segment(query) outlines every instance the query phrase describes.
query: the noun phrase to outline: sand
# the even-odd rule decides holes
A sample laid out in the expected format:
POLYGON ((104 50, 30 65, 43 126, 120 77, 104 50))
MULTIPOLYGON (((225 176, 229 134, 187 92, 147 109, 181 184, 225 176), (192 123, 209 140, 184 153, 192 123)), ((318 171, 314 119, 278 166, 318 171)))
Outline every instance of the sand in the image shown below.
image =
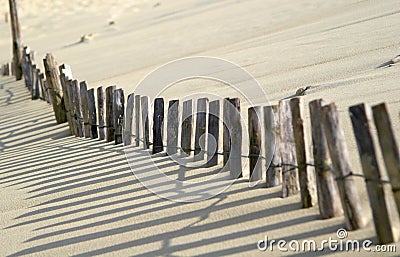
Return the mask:
MULTIPOLYGON (((384 101, 388 104, 395 132, 400 132, 399 65, 387 68, 375 68, 399 54, 398 38, 400 9, 399 1, 277 1, 273 0, 229 1, 105 1, 65 1, 37 2, 19 0, 20 16, 24 42, 37 52, 38 61, 48 52, 52 52, 59 63, 69 64, 75 77, 87 81, 90 87, 115 84, 127 93, 133 92, 144 76, 164 63, 188 56, 211 56, 226 59, 246 69, 260 82, 271 104, 295 93, 299 87, 312 86, 303 101, 324 98, 337 103, 348 142, 353 171, 362 171, 347 110, 349 106, 362 102, 373 104, 384 101), (81 36, 91 34, 90 40, 80 43, 81 36)), ((244 178, 222 194, 202 202, 183 204, 161 199, 144 188, 132 174, 121 148, 101 142, 68 136, 66 124, 56 125, 52 113, 52 108, 43 102, 31 101, 22 82, 15 82, 10 78, 2 78, 0 85, 0 191, 1 231, 0 256, 34 255, 39 256, 103 255, 126 256, 216 256, 227 255, 242 256, 271 255, 308 256, 313 254, 297 252, 260 252, 255 244, 266 236, 275 239, 315 239, 319 241, 335 236, 336 230, 344 226, 342 217, 322 221, 318 215, 318 208, 301 209, 299 197, 279 198, 279 188, 249 188, 244 178)), ((233 89, 212 81, 198 80, 177 84, 162 94, 166 99, 183 98, 190 94, 212 93, 222 97, 239 95, 233 89)), ((11 53, 9 24, 1 20, 0 64, 10 60, 11 53)), ((367 228, 349 233, 349 239, 376 240, 373 226, 371 222, 367 228)), ((180 168, 162 157, 157 157, 165 171, 175 176, 180 168)), ((367 215, 371 215, 362 180, 357 180, 367 215)), ((146 161, 143 150, 137 149, 137 169, 146 168, 146 161)), ((346 256, 350 253, 325 252, 314 255, 346 256)), ((146 94, 154 93, 152 88, 141 88, 139 93, 146 94)), ((2 1, 0 12, 5 13, 8 6, 6 0, 2 1)), ((255 97, 253 103, 265 104, 262 99, 255 97)), ((197 173, 187 171, 188 180, 197 173)), ((243 110, 250 104, 244 101, 243 110)))

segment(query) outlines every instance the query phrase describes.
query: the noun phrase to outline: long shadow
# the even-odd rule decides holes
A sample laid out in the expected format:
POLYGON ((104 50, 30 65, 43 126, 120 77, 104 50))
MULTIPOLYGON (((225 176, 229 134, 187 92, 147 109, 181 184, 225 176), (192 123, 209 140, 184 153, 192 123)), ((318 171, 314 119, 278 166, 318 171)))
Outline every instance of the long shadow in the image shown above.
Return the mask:
MULTIPOLYGON (((95 162, 98 164, 107 163, 107 158, 112 158, 118 156, 119 154, 106 153, 93 151, 97 154, 89 155, 81 155, 83 149, 76 149, 68 151, 63 150, 56 154, 51 156, 53 157, 49 160, 46 160, 49 168, 58 167, 62 165, 57 161, 59 157, 65 159, 72 158, 75 160, 66 168, 59 168, 37 174, 36 171, 41 171, 41 169, 36 169, 29 172, 25 172, 5 177, 4 179, 12 178, 2 183, 9 183, 17 181, 21 181, 9 186, 13 186, 31 182, 38 179, 43 179, 48 178, 51 180, 44 180, 39 183, 43 185, 43 184, 47 183, 52 181, 50 177, 56 177, 64 172, 68 172, 67 177, 70 174, 76 174, 69 171, 77 167, 85 169, 86 168, 93 168, 93 165, 86 163, 79 163, 80 159, 75 157, 87 157, 85 158, 94 157, 103 157, 98 161, 95 162), (16 175, 19 178, 14 178, 16 175), (51 161, 54 160, 54 162, 51 161)), ((27 186, 23 187, 24 188, 32 187, 38 184, 32 184, 27 186)), ((23 166, 23 164, 19 163, 18 166, 23 166)), ((123 160, 122 157, 119 161, 123 160)), ((42 157, 38 159, 44 159, 42 157)), ((39 161, 35 163, 40 163, 39 161)), ((21 167, 24 169, 26 167, 21 167)))
MULTIPOLYGON (((29 253, 31 254, 46 250, 93 240, 114 235, 116 235, 145 228, 149 228, 153 226, 162 224, 164 225, 175 221, 179 221, 200 216, 200 210, 189 212, 182 215, 177 215, 168 217, 164 217, 157 220, 146 221, 141 223, 111 229, 103 231, 95 232, 84 235, 68 238, 26 249, 10 256, 16 256, 29 253)), ((253 220, 263 216, 273 215, 276 212, 287 211, 289 210, 293 211, 299 208, 299 204, 288 204, 266 210, 248 213, 237 217, 235 217, 194 227, 188 228, 184 231, 185 235, 223 227, 236 224, 247 221, 253 220)), ((159 235, 146 237, 130 242, 130 246, 135 246, 161 240, 166 237, 171 238, 177 236, 177 232, 169 232, 159 235)), ((46 234, 29 239, 27 242, 34 241, 59 234, 56 232, 46 234)), ((71 229, 67 229, 62 232, 75 231, 71 229)), ((183 236, 180 233, 179 236, 183 236)), ((96 223, 91 226, 98 224, 96 223)))
MULTIPOLYGON (((94 157, 98 156, 99 154, 98 152, 94 152, 94 153, 87 154, 85 155, 80 154, 76 154, 80 156, 80 158, 74 158, 74 162, 77 162, 86 160, 87 158, 94 157)), ((44 164, 48 162, 47 160, 43 160, 42 162, 36 163, 32 163, 31 165, 25 166, 24 165, 24 169, 30 169, 34 168, 39 164, 44 164)), ((68 164, 69 164, 72 162, 68 159, 63 160, 65 161, 57 162, 56 166, 60 166, 68 164)), ((9 171, 2 173, 4 174, 9 173, 13 173, 18 171, 22 169, 19 168, 14 168, 16 169, 8 170, 9 171)), ((22 173, 19 173, 18 176, 30 174, 31 172, 31 170, 29 170, 22 173)))

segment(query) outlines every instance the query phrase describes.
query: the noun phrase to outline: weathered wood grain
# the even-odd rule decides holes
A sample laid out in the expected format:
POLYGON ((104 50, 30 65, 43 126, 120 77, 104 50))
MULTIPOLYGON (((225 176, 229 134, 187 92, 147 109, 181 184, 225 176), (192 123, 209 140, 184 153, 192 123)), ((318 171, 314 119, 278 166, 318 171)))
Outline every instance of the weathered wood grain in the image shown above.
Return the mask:
POLYGON ((209 137, 207 143, 207 147, 208 161, 206 165, 207 167, 211 167, 217 165, 218 163, 218 152, 219 140, 220 106, 220 101, 218 100, 214 100, 209 103, 208 124, 208 135, 209 137), (214 151, 210 150, 214 149, 214 151))
POLYGON ((374 120, 378 135, 378 138, 388 176, 389 176, 392 189, 397 207, 398 213, 400 213, 400 159, 399 152, 392 126, 387 109, 386 103, 382 103, 372 107, 374 120))
POLYGON ((278 105, 272 106, 265 106, 263 111, 264 121, 264 136, 265 140, 264 143, 265 155, 268 156, 272 155, 271 162, 266 162, 267 167, 266 178, 266 187, 272 187, 280 185, 282 180, 281 174, 282 174, 281 162, 280 143, 280 133, 279 112, 278 105))
POLYGON ((113 106, 113 110, 114 114, 113 115, 114 121, 113 121, 115 132, 115 144, 117 145, 123 143, 123 131, 125 104, 125 100, 124 93, 123 89, 116 89, 114 93, 113 106))
POLYGON ((203 160, 205 155, 204 151, 201 147, 200 143, 201 136, 204 141, 203 144, 203 148, 205 148, 206 140, 205 134, 206 136, 207 123, 208 99, 209 98, 201 98, 197 100, 196 125, 195 130, 194 151, 194 160, 196 161, 203 160))
POLYGON ((51 97, 52 101, 53 108, 55 115, 57 123, 62 123, 67 122, 65 106, 64 107, 63 92, 61 86, 57 65, 55 61, 54 56, 50 53, 48 53, 43 61, 44 61, 45 70, 46 78, 51 97))
POLYGON ((97 123, 97 116, 95 100, 95 93, 93 88, 88 90, 88 99, 89 117, 90 137, 91 139, 95 139, 98 138, 97 123))
POLYGON ((105 104, 105 94, 102 86, 101 86, 97 88, 97 100, 98 120, 98 124, 99 138, 100 140, 104 140, 105 138, 105 129, 106 123, 105 104))
POLYGON ((334 175, 330 169, 331 164, 326 139, 322 122, 322 113, 321 109, 322 103, 322 98, 309 103, 310 117, 311 121, 312 141, 314 162, 316 174, 318 201, 318 205, 321 217, 324 219, 335 217, 343 215, 343 210, 337 185, 334 175))
POLYGON ((298 175, 296 155, 295 142, 292 123, 292 117, 290 105, 290 100, 283 100, 279 102, 279 106, 280 134, 280 139, 281 141, 280 148, 282 163, 282 197, 288 197, 299 193, 299 180, 298 175))
POLYGON ((369 126, 370 116, 368 107, 364 104, 357 104, 359 105, 354 105, 349 108, 350 115, 362 166, 363 171, 365 178, 369 199, 378 240, 382 244, 391 243, 398 240, 399 235, 394 233, 394 228, 391 223, 391 216, 387 204, 387 196, 383 187, 381 173, 377 161, 372 137, 369 126))
POLYGON ((191 153, 192 135, 192 122, 193 124, 192 117, 192 100, 187 100, 183 102, 182 117, 182 119, 181 124, 182 122, 181 131, 181 145, 182 151, 188 155, 192 154, 191 153))
POLYGON ((179 122, 179 100, 171 100, 170 99, 168 108, 167 125, 167 150, 166 150, 168 155, 172 155, 177 153, 178 144, 179 122))
POLYGON ((248 108, 248 122, 249 144, 249 158, 250 162, 249 166, 250 172, 250 181, 257 181, 262 179, 262 173, 261 150, 262 139, 261 130, 261 117, 260 119, 261 112, 261 108, 262 107, 258 106, 248 108))
POLYGON ((164 119, 164 99, 162 98, 156 98, 154 101, 153 123, 153 145, 152 152, 153 154, 158 153, 163 151, 163 139, 164 119))
POLYGON ((114 119, 113 105, 114 93, 116 89, 116 85, 111 85, 113 86, 108 86, 106 89, 106 138, 106 142, 110 142, 115 140, 115 136, 114 119))
POLYGON ((355 182, 351 176, 351 168, 347 145, 345 139, 343 130, 340 123, 336 105, 332 103, 330 104, 324 104, 322 107, 322 121, 331 159, 337 182, 345 217, 346 228, 349 230, 355 230, 363 227, 367 224, 367 220, 364 215, 358 191, 355 182))

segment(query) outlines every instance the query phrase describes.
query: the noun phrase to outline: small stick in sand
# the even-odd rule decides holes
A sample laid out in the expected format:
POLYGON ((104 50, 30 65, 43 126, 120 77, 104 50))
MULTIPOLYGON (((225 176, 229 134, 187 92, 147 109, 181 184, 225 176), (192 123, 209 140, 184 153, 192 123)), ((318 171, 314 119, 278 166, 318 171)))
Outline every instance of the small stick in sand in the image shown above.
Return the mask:
POLYGON ((392 66, 395 65, 400 62, 400 55, 397 55, 397 56, 388 61, 384 63, 383 63, 376 68, 387 68, 392 66))

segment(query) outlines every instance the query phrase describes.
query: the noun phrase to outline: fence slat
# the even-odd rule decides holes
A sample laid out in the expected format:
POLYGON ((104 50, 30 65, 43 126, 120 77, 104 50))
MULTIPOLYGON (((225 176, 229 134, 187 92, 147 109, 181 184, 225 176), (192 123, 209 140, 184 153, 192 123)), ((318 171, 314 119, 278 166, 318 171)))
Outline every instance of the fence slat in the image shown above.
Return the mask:
POLYGON ((167 150, 166 150, 168 155, 172 155, 177 153, 178 142, 179 120, 179 100, 171 100, 170 99, 168 108, 167 125, 167 150))
POLYGON ((204 150, 201 149, 200 138, 204 139, 203 145, 203 149, 205 149, 206 137, 207 120, 208 98, 201 98, 197 100, 196 125, 195 132, 194 153, 194 160, 196 161, 203 160, 204 158, 204 150))
MULTIPOLYGON (((73 120, 72 111, 72 107, 70 95, 70 88, 67 84, 67 79, 72 79, 72 75, 71 78, 67 76, 69 67, 65 64, 59 65, 60 79, 64 97, 64 104, 65 106, 67 119, 69 126, 71 134, 73 134, 73 129, 72 118, 73 120)), ((47 101, 50 102, 49 93, 47 86, 46 84, 45 87, 45 93, 47 101)))
POLYGON ((281 158, 279 146, 280 144, 280 133, 279 112, 278 105, 273 106, 265 106, 263 111, 264 117, 264 136, 265 140, 264 143, 265 154, 268 158, 268 156, 272 155, 271 162, 266 162, 267 167, 266 178, 266 187, 274 187, 280 185, 282 180, 281 175, 282 170, 280 165, 281 163, 281 158))
POLYGON ((115 136, 114 119, 113 105, 114 93, 116 89, 116 85, 111 85, 113 86, 108 86, 106 89, 106 142, 110 142, 115 140, 115 136))
POLYGON ((43 61, 44 61, 45 71, 48 86, 52 100, 53 109, 54 111, 57 123, 63 123, 67 121, 65 108, 63 98, 63 94, 60 82, 59 77, 57 66, 53 54, 48 53, 43 61))
POLYGON ((366 104, 352 105, 349 110, 355 136, 367 187, 367 190, 372 211, 375 228, 379 242, 385 244, 396 241, 398 236, 394 235, 390 215, 386 201, 386 195, 381 180, 381 175, 376 158, 376 156, 372 138, 369 126, 369 115, 366 104))
POLYGON ((44 80, 44 86, 47 98, 47 102, 51 105, 52 105, 52 102, 50 94, 48 87, 48 85, 47 80, 44 80))
POLYGON ((223 162, 224 170, 226 171, 230 169, 229 164, 229 160, 230 152, 229 154, 231 143, 229 127, 230 118, 229 115, 230 103, 229 98, 225 98, 223 102, 223 162))
POLYGON ((326 104, 322 106, 322 120, 330 155, 335 173, 338 187, 345 216, 345 222, 348 230, 355 230, 364 227, 367 223, 367 221, 363 214, 361 202, 355 182, 350 176, 351 169, 348 155, 348 151, 343 130, 340 123, 336 106, 333 102, 330 104, 326 104))
POLYGON ((400 158, 398 149, 388 112, 387 111, 387 107, 385 103, 376 105, 372 107, 375 125, 378 133, 378 137, 384 160, 386 169, 389 176, 392 189, 396 203, 397 207, 398 213, 400 213, 400 158))
POLYGON ((32 67, 32 77, 33 81, 31 91, 31 99, 34 100, 38 99, 37 94, 36 96, 37 88, 38 82, 37 84, 38 79, 36 71, 37 67, 36 64, 33 64, 32 67))
POLYGON ((262 107, 258 106, 248 108, 248 121, 249 143, 249 148, 250 170, 250 181, 257 181, 262 179, 262 164, 260 156, 261 154, 261 143, 262 139, 261 132, 261 121, 260 117, 261 113, 261 108, 262 107))
POLYGON ((240 105, 240 98, 233 98, 228 100, 231 105, 228 112, 230 119, 229 123, 230 129, 230 134, 231 142, 230 149, 229 162, 230 174, 231 178, 238 178, 243 176, 242 171, 242 165, 241 161, 242 151, 242 128, 241 124, 240 105))
POLYGON ((102 86, 101 86, 97 88, 97 100, 98 120, 98 124, 99 138, 100 140, 104 140, 105 138, 105 124, 106 126, 105 119, 106 118, 105 111, 105 94, 102 86))
POLYGON ((296 152, 296 158, 297 162, 300 187, 302 207, 307 208, 314 206, 317 202, 316 181, 314 169, 311 169, 307 164, 307 160, 310 159, 306 149, 307 145, 307 138, 305 132, 303 121, 304 113, 304 108, 300 97, 290 99, 290 103, 292 118, 292 123, 295 142, 296 152))
POLYGON ((343 210, 336 182, 333 174, 330 170, 330 162, 326 139, 323 128, 321 117, 322 113, 321 114, 322 98, 309 103, 312 137, 313 152, 316 175, 318 202, 319 210, 322 218, 325 219, 343 215, 343 210))
POLYGON ((153 145, 152 152, 153 154, 158 153, 163 151, 163 139, 164 119, 164 99, 162 98, 156 98, 154 101, 153 123, 153 145))
POLYGON ((24 47, 22 53, 22 60, 21 62, 23 75, 24 77, 26 87, 29 87, 30 85, 29 68, 29 54, 30 50, 29 47, 25 46, 24 47))
POLYGON ((127 102, 125 120, 125 125, 123 135, 124 133, 124 145, 127 146, 132 144, 132 137, 133 131, 132 133, 133 123, 133 110, 135 103, 135 97, 134 93, 132 93, 128 95, 127 102))
POLYGON ((150 143, 150 136, 149 123, 150 103, 150 98, 147 96, 142 96, 141 99, 141 110, 143 134, 143 148, 145 149, 149 149, 150 143))
POLYGON ((11 23, 12 38, 13 60, 15 72, 16 80, 21 80, 22 78, 22 66, 21 68, 22 51, 21 53, 22 47, 21 34, 20 25, 19 21, 18 16, 17 4, 15 0, 9 0, 10 19, 11 23))
POLYGON ((192 129, 192 100, 187 100, 183 102, 182 117, 182 122, 181 120, 182 125, 181 132, 181 145, 182 151, 188 155, 192 154, 191 153, 191 149, 192 129))
POLYGON ((94 90, 93 88, 88 90, 88 100, 89 116, 90 136, 91 139, 95 139, 98 138, 97 123, 97 115, 95 101, 95 95, 94 90))
POLYGON ((39 99, 41 100, 43 99, 42 94, 42 92, 40 80, 40 69, 36 68, 35 71, 36 81, 36 85, 35 90, 36 88, 35 95, 35 99, 39 99))
POLYGON ((80 137, 84 137, 84 124, 82 110, 81 98, 80 91, 80 85, 78 81, 77 80, 73 80, 72 82, 73 86, 74 94, 73 92, 74 98, 74 108, 75 118, 77 122, 77 136, 80 137))
MULTIPOLYGON (((41 93, 40 98, 41 96, 41 99, 47 102, 49 102, 48 100, 46 86, 44 82, 45 82, 45 76, 44 74, 40 72, 38 78, 39 76, 39 81, 41 93)), ((68 119, 68 116, 67 117, 68 119)))
POLYGON ((66 81, 66 87, 70 89, 68 89, 71 107, 70 106, 71 119, 73 135, 78 136, 78 122, 76 118, 77 117, 75 113, 76 110, 75 105, 74 87, 73 83, 74 82, 70 79, 66 81))
POLYGON ((290 104, 290 100, 284 100, 279 102, 279 112, 280 128, 281 136, 280 138, 281 142, 280 149, 282 161, 282 197, 288 197, 295 194, 299 193, 299 185, 298 172, 296 162, 296 156, 295 141, 293 132, 292 119, 290 104))
POLYGON ((139 95, 135 95, 135 146, 137 146, 137 148, 140 144, 140 139, 142 135, 140 130, 142 121, 141 120, 141 96, 139 95))
POLYGON ((208 131, 209 135, 207 143, 207 148, 208 160, 209 160, 206 165, 207 167, 211 167, 217 165, 218 163, 218 157, 219 135, 219 129, 220 105, 220 101, 218 100, 214 100, 209 103, 208 126, 208 131), (216 149, 213 152, 212 149, 216 149))
POLYGON ((113 121, 115 132, 115 145, 123 143, 123 131, 124 117, 124 113, 125 107, 124 109, 125 101, 124 93, 123 89, 118 89, 114 91, 113 106, 113 110, 114 114, 113 115, 114 121, 113 121))
POLYGON ((86 81, 82 81, 81 83, 80 81, 80 85, 81 105, 82 113, 84 125, 84 135, 86 138, 90 138, 90 129, 89 114, 88 95, 87 89, 87 85, 86 81))

